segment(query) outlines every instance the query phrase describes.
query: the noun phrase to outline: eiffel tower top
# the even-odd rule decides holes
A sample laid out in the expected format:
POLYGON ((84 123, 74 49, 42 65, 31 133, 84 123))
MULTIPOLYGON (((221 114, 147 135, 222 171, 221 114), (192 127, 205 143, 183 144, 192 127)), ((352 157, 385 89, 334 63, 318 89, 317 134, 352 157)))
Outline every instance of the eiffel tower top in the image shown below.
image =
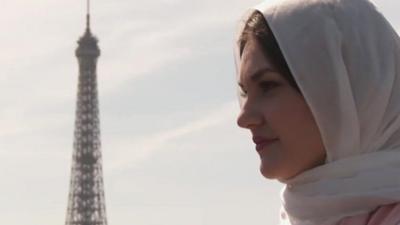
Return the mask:
POLYGON ((86 25, 86 29, 84 34, 78 41, 78 47, 76 50, 76 56, 79 57, 85 56, 88 57, 98 57, 100 54, 100 50, 97 44, 98 43, 98 39, 91 33, 90 24, 90 0, 87 0, 87 4, 86 25))
POLYGON ((86 23, 86 28, 90 33, 90 0, 87 0, 87 8, 86 23))

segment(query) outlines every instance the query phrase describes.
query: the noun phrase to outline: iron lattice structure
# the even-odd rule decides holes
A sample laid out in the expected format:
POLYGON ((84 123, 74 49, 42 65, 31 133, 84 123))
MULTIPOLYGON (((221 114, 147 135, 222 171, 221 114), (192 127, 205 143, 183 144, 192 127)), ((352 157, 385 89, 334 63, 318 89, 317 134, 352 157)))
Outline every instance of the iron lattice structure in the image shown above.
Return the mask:
POLYGON ((88 12, 87 17, 87 26, 86 31, 83 36, 79 39, 76 54, 79 64, 79 79, 77 99, 76 114, 74 137, 74 148, 71 174, 69 198, 66 221, 66 225, 107 225, 105 202, 102 171, 102 164, 98 102, 96 68, 97 60, 100 54, 100 50, 97 44, 98 40, 92 34, 90 30, 90 18, 88 12))

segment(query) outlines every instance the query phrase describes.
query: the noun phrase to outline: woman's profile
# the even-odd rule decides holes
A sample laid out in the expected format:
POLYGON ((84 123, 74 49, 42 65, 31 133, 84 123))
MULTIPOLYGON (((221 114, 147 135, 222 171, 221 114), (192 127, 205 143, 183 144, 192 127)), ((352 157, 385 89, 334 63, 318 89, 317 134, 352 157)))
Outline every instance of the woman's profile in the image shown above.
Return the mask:
POLYGON ((267 0, 247 12, 240 24, 235 46, 235 56, 240 107, 240 112, 237 120, 238 126, 250 130, 256 150, 260 157, 260 172, 265 178, 278 180, 286 185, 281 194, 282 200, 281 223, 293 225, 400 225, 400 38, 389 23, 369 0, 267 0))

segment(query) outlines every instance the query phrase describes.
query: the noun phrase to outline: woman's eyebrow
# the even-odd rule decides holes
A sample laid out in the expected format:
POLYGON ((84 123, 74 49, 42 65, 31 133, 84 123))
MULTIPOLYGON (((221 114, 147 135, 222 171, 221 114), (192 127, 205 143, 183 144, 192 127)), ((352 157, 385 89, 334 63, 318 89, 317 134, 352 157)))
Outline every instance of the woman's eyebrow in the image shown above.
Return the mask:
POLYGON ((264 68, 262 68, 253 73, 250 77, 250 79, 254 82, 258 81, 264 74, 269 73, 275 73, 276 71, 270 68, 266 67, 264 68))
MULTIPOLYGON (((266 67, 265 67, 263 68, 262 68, 253 73, 250 77, 250 78, 253 82, 257 82, 264 74, 269 73, 276 73, 276 71, 270 68, 266 67)), ((244 86, 239 80, 238 85, 243 88, 244 86)))

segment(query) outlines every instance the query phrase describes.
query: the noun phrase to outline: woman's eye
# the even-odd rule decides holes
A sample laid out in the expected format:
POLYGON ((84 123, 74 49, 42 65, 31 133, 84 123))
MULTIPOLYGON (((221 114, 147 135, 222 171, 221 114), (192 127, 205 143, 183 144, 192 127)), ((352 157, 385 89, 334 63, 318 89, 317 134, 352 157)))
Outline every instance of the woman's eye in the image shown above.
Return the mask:
POLYGON ((246 97, 247 95, 247 91, 246 91, 241 88, 239 90, 239 95, 242 97, 246 97))
POLYGON ((276 82, 272 81, 263 81, 259 83, 259 87, 261 88, 263 92, 267 92, 271 90, 273 88, 277 86, 278 86, 280 85, 276 82))

